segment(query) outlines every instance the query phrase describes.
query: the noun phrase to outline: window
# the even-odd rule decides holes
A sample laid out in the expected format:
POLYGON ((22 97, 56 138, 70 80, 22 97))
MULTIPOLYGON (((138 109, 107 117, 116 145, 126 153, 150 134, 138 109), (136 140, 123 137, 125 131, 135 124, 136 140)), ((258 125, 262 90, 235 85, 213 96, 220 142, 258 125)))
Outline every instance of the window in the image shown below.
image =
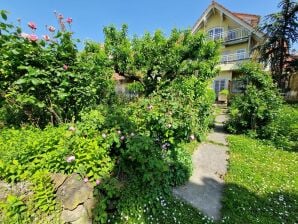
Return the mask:
POLYGON ((214 40, 221 39, 223 38, 223 28, 219 27, 215 27, 215 28, 210 29, 208 32, 209 37, 214 40))
POLYGON ((246 55, 246 49, 238 49, 236 52, 236 59, 238 60, 242 60, 247 58, 246 55))
POLYGON ((226 81, 224 79, 222 80, 215 80, 214 83, 214 89, 216 93, 220 92, 221 90, 225 89, 225 85, 226 81))
POLYGON ((231 40, 235 40, 237 38, 237 34, 236 30, 229 30, 228 33, 227 41, 231 40))
POLYGON ((239 93, 243 92, 244 88, 244 83, 240 80, 232 80, 231 87, 232 87, 231 90, 232 93, 239 93))

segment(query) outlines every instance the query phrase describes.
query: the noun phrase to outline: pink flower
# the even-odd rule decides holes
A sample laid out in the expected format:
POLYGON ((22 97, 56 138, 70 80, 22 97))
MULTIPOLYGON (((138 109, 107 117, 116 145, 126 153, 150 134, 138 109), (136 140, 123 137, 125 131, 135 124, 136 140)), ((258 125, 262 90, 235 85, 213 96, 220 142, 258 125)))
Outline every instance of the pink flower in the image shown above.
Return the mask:
POLYGON ((37 28, 36 24, 33 22, 29 22, 28 25, 32 30, 36 30, 37 28))
POLYGON ((75 156, 70 156, 66 158, 66 160, 69 164, 70 163, 75 160, 75 156))
POLYGON ((50 32, 55 32, 55 27, 53 26, 49 26, 48 29, 50 32))
POLYGON ((121 140, 123 141, 125 138, 125 136, 121 136, 120 139, 121 140))
POLYGON ((193 140, 191 141, 195 140, 195 136, 193 134, 191 135, 190 136, 190 140, 193 140))
POLYGON ((82 180, 86 183, 89 181, 87 177, 86 177, 82 180))
POLYGON ((47 35, 43 35, 43 37, 45 41, 49 41, 50 39, 51 38, 47 35))
POLYGON ((75 131, 76 130, 75 127, 71 126, 70 126, 68 130, 71 131, 75 131))
POLYGON ((27 39, 29 36, 29 34, 25 33, 21 33, 21 37, 27 39))
POLYGON ((104 138, 106 138, 107 137, 105 133, 103 133, 102 136, 104 138))
POLYGON ((68 66, 64 64, 63 67, 64 70, 67 70, 68 68, 68 66))
POLYGON ((73 22, 73 19, 69 17, 69 19, 68 17, 66 21, 69 25, 70 24, 73 22))
POLYGON ((30 41, 35 42, 38 40, 38 36, 34 34, 31 34, 27 37, 30 41))
POLYGON ((99 185, 101 182, 98 178, 96 181, 96 185, 99 185))

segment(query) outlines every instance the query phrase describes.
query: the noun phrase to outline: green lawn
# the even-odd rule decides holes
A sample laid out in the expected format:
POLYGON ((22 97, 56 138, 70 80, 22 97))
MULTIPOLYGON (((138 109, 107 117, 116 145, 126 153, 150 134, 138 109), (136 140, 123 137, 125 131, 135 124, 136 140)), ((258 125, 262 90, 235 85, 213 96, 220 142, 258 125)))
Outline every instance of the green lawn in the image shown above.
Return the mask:
POLYGON ((222 211, 225 223, 243 223, 247 224, 254 223, 270 224, 279 223, 298 223, 298 217, 298 154, 294 152, 290 152, 276 149, 263 144, 259 141, 243 136, 229 136, 230 154, 229 170, 227 176, 225 177, 226 187, 224 192, 223 207, 222 211))

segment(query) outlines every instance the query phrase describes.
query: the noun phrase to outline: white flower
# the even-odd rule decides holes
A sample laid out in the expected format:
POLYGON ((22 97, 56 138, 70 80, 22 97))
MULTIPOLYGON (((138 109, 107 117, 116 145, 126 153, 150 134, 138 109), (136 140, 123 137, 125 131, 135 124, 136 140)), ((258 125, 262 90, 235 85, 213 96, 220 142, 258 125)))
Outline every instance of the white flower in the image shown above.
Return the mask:
POLYGON ((70 163, 75 160, 75 156, 70 156, 66 158, 66 160, 69 164, 70 163))

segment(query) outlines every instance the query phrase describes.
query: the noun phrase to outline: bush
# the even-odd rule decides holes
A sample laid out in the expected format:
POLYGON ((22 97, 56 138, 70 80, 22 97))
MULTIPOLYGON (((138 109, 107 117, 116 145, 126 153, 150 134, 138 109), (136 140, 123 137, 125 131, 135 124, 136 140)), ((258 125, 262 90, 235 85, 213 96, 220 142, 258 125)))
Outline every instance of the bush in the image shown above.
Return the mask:
POLYGON ((104 51, 97 43, 87 42, 83 51, 79 53, 74 40, 72 38, 72 32, 62 29, 52 34, 50 39, 42 40, 34 40, 30 39, 30 35, 35 35, 32 29, 33 34, 24 34, 20 27, 14 27, 3 22, 1 23, 0 48, 0 71, 1 75, 0 86, 0 118, 4 124, 9 125, 19 126, 24 123, 28 123, 44 127, 49 123, 56 124, 77 119, 80 112, 87 107, 91 107, 103 102, 111 95, 114 90, 113 83, 111 79, 112 70, 109 64, 107 56, 104 51))
POLYGON ((241 133, 250 131, 254 131, 259 135, 262 129, 276 118, 278 111, 282 104, 282 101, 277 89, 272 80, 270 75, 262 70, 259 64, 251 63, 246 63, 240 68, 240 72, 243 74, 242 81, 245 85, 245 89, 243 93, 240 94, 233 97, 229 111, 230 111, 230 119, 227 126, 228 130, 233 133, 241 133))
POLYGON ((262 138, 271 140, 275 146, 285 149, 293 150, 297 151, 298 149, 298 122, 297 124, 298 118, 298 107, 292 106, 284 105, 281 109, 276 117, 273 121, 263 128, 261 136, 262 138))

